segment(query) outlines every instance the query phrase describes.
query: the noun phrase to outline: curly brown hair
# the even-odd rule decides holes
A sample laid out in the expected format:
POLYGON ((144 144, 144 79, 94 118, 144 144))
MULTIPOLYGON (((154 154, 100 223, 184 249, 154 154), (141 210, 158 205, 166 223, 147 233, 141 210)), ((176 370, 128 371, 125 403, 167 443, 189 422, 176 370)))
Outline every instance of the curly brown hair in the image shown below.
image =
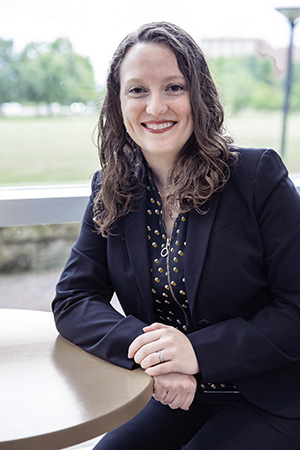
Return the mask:
POLYGON ((175 55, 180 70, 185 78, 190 96, 191 107, 194 123, 194 130, 191 137, 179 153, 168 175, 168 181, 163 200, 169 211, 178 210, 178 204, 182 213, 195 208, 200 213, 204 213, 202 207, 213 194, 223 188, 229 177, 229 167, 230 147, 232 139, 225 136, 223 127, 224 113, 218 94, 203 53, 191 36, 179 27, 167 22, 155 22, 141 26, 136 32, 128 35, 120 44, 113 56, 107 79, 107 90, 101 111, 98 126, 98 144, 101 169, 101 187, 96 196, 94 209, 96 225, 103 236, 107 236, 116 220, 134 210, 140 205, 145 192, 145 166, 141 149, 127 134, 123 121, 120 100, 120 67, 125 56, 131 47, 138 43, 162 44, 168 46, 175 55))

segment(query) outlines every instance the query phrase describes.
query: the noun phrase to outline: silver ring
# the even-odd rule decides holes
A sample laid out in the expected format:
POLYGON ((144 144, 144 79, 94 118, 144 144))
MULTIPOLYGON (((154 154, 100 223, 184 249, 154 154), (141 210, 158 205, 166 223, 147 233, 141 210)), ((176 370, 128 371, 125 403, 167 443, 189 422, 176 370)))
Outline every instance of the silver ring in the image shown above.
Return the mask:
POLYGON ((159 351, 157 352, 159 357, 160 363, 163 363, 164 361, 164 359, 161 351, 159 351))

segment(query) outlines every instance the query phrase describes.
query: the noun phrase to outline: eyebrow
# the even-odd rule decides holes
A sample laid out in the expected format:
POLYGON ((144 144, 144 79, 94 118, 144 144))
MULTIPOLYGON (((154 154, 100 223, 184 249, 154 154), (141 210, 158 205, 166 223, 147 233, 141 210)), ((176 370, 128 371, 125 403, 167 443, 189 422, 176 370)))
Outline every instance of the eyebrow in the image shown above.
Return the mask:
MULTIPOLYGON (((163 78, 163 82, 167 83, 174 80, 179 79, 183 79, 185 82, 185 78, 183 74, 176 74, 163 78)), ((126 80, 125 81, 125 85, 134 83, 135 84, 143 83, 144 80, 142 78, 138 78, 134 77, 126 80)))

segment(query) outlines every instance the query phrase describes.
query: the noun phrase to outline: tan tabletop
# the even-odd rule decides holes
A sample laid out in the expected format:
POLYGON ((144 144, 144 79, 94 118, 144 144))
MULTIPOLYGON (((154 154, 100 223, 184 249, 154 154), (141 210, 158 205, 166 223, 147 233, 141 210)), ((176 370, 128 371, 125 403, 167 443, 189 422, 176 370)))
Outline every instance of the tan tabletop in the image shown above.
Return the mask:
POLYGON ((152 394, 152 380, 140 369, 131 371, 115 366, 89 354, 63 339, 56 330, 52 314, 47 312, 0 309, 0 450, 55 450, 77 444, 96 437, 122 424, 138 413, 145 406, 152 394))

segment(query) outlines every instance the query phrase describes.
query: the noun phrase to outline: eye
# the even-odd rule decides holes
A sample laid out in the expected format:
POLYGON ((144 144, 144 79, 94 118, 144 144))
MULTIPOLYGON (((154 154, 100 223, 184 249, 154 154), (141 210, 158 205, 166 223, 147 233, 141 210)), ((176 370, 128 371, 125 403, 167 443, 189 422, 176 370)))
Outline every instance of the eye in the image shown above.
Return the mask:
POLYGON ((184 86, 177 84, 173 84, 167 87, 167 91, 170 91, 172 93, 177 93, 181 92, 185 89, 184 86))
POLYGON ((139 87, 132 87, 134 88, 130 88, 128 92, 130 92, 128 93, 134 96, 140 96, 144 94, 145 92, 145 90, 143 88, 139 87))

